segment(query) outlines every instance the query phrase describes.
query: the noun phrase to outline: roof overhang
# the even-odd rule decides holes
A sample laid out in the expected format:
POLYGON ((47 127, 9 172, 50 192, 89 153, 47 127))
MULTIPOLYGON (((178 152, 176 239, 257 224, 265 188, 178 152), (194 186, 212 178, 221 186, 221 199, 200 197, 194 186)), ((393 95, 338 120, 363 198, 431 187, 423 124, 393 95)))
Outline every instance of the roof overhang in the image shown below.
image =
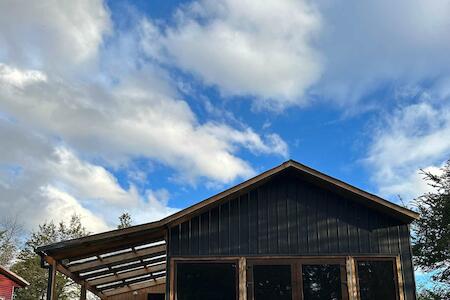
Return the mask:
POLYGON ((20 287, 23 287, 21 288, 28 286, 29 284, 26 280, 21 277, 13 272, 0 265, 0 274, 1 274, 8 278, 20 287))
POLYGON ((55 266, 58 271, 67 276, 104 300, 110 296, 165 284, 167 251, 166 246, 166 229, 153 223, 125 228, 58 243, 42 247, 36 249, 36 253, 40 254, 44 266, 48 265, 55 266))

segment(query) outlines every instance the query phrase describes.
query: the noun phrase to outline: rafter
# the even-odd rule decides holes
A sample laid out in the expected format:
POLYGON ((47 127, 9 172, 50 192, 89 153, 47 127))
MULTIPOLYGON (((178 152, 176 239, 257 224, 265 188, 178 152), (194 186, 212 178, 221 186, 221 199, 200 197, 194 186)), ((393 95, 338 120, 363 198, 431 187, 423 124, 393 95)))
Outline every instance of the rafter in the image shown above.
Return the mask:
POLYGON ((147 276, 143 276, 128 280, 127 281, 123 280, 114 284, 112 284, 105 286, 96 286, 96 290, 97 289, 103 292, 103 291, 112 289, 112 288, 116 289, 121 287, 128 286, 138 283, 150 280, 155 280, 158 278, 164 277, 166 276, 165 271, 161 273, 156 275, 148 274, 147 276))
POLYGON ((160 285, 164 285, 166 282, 166 278, 164 277, 162 278, 158 278, 158 279, 145 282, 143 282, 131 285, 132 286, 127 286, 115 289, 109 291, 104 291, 104 294, 109 297, 112 296, 120 294, 134 291, 142 289, 156 286, 160 285))
POLYGON ((165 271, 166 269, 166 264, 161 264, 159 265, 147 267, 144 266, 143 268, 126 272, 116 274, 108 276, 97 278, 92 280, 88 280, 89 283, 94 286, 111 283, 119 280, 123 280, 132 278, 137 277, 142 275, 151 274, 156 272, 165 271))
POLYGON ((151 259, 146 260, 124 265, 124 266, 115 267, 100 271, 96 272, 91 271, 90 273, 83 273, 79 274, 79 277, 84 280, 89 280, 89 278, 99 277, 101 276, 113 274, 127 270, 149 265, 164 262, 166 261, 166 256, 161 256, 163 257, 159 257, 151 259))
POLYGON ((124 263, 139 259, 143 257, 154 256, 158 255, 165 254, 166 250, 166 244, 151 247, 138 250, 135 252, 132 251, 102 258, 101 260, 97 259, 97 260, 87 262, 73 265, 68 267, 70 272, 86 272, 110 266, 124 263))

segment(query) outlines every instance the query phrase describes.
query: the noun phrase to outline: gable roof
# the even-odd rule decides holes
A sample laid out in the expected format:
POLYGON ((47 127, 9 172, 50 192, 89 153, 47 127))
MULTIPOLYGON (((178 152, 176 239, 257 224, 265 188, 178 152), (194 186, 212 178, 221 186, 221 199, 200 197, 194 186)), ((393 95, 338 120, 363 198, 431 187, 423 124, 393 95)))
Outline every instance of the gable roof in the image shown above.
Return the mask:
POLYGON ((1 274, 8 278, 22 288, 29 285, 29 283, 24 279, 18 275, 11 271, 0 265, 0 274, 1 274))
POLYGON ((325 174, 293 160, 288 160, 280 165, 262 173, 252 178, 204 200, 198 203, 169 216, 158 221, 138 225, 123 229, 119 229, 93 235, 77 239, 61 242, 38 248, 36 252, 44 252, 48 254, 59 249, 77 247, 91 245, 94 243, 103 241, 106 245, 111 239, 120 240, 129 240, 130 235, 146 233, 147 237, 150 232, 159 236, 164 234, 163 232, 166 227, 180 222, 185 218, 193 214, 226 198, 237 195, 243 191, 262 184, 277 175, 290 169, 307 180, 338 193, 343 194, 360 203, 406 223, 410 223, 419 217, 418 213, 403 207, 337 179, 325 174))
POLYGON ((349 196, 356 201, 362 204, 382 212, 402 221, 409 223, 418 218, 419 214, 413 211, 398 205, 387 200, 358 188, 333 177, 332 177, 293 160, 288 160, 280 165, 226 190, 192 206, 178 212, 159 221, 163 225, 172 223, 203 208, 234 194, 236 194, 245 189, 264 183, 274 176, 288 170, 292 170, 301 175, 306 179, 331 190, 349 196))

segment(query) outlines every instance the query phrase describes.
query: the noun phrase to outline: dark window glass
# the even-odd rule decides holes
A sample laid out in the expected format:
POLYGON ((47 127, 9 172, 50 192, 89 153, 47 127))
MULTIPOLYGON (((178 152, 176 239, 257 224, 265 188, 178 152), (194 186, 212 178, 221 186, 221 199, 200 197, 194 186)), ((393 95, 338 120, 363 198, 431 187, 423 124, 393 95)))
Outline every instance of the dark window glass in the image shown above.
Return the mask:
POLYGON ((161 293, 155 293, 151 294, 148 294, 148 300, 165 300, 165 294, 161 293))
POLYGON ((236 300, 236 264, 226 263, 179 263, 177 266, 177 300, 236 300))
POLYGON ((291 265, 254 265, 253 268, 254 294, 254 298, 257 300, 292 300, 291 265))
POLYGON ((361 300, 376 300, 378 299, 395 300, 396 298, 395 278, 394 273, 394 266, 392 261, 358 261, 358 275, 361 300))
POLYGON ((303 290, 304 300, 338 300, 342 299, 342 292, 340 270, 340 265, 322 264, 324 265, 302 265, 303 290))

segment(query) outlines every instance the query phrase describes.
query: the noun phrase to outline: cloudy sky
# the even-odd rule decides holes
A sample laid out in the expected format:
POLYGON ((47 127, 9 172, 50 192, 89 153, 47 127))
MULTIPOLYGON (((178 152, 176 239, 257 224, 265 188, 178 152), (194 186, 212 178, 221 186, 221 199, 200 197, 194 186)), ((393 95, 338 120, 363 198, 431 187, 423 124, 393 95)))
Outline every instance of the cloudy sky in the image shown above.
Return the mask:
POLYGON ((45 221, 66 219, 73 213, 79 214, 89 231, 98 232, 113 228, 122 212, 129 211, 136 223, 153 221, 194 203, 291 158, 393 201, 409 201, 427 189, 418 172, 419 168, 436 170, 450 155, 450 2, 446 0, 350 1, 265 0, 123 1, 80 0, 76 1, 43 0, 37 1, 3 0, 0 4, 0 216, 15 214, 28 230, 45 221))

